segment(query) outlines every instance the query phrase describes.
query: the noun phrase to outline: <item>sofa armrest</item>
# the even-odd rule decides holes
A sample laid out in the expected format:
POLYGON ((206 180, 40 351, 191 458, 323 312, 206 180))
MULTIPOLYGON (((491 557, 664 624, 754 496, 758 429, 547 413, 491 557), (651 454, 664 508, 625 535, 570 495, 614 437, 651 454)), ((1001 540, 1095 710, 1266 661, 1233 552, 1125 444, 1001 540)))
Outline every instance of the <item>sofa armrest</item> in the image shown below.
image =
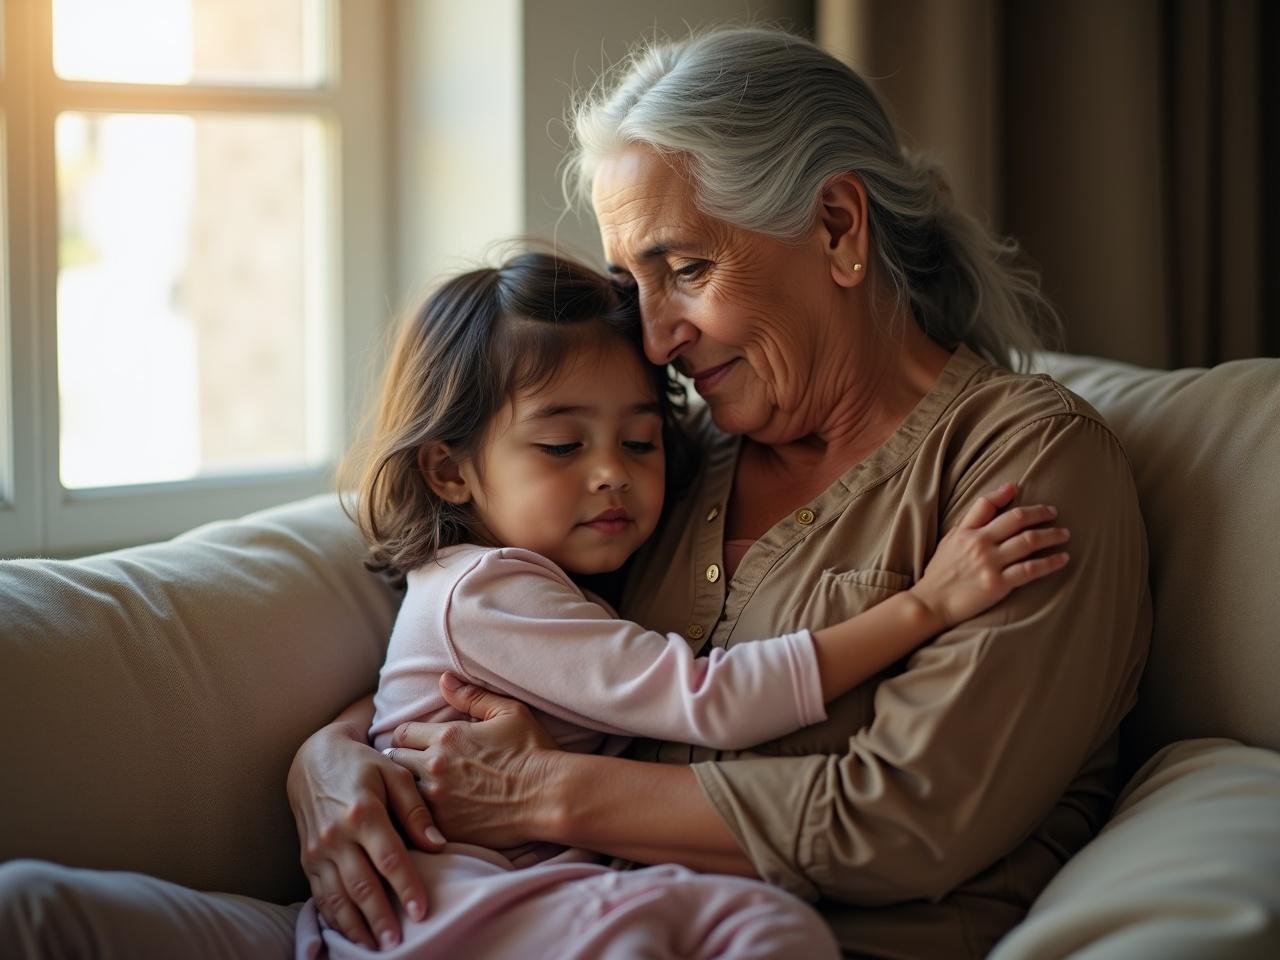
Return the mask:
POLYGON ((375 685, 399 598, 363 567, 361 537, 332 494, 199 528, 173 540, 72 561, 28 560, 0 562, 0 759, 5 791, 0 823, 0 860, 31 857, 86 867, 144 872, 186 885, 288 902, 308 894, 284 783, 293 752, 306 736, 375 685))
POLYGON ((1096 838, 1065 866, 1034 904, 1026 920, 1002 941, 990 956, 996 960, 1041 960, 1068 956, 1093 960, 1141 957, 1182 958, 1271 958, 1280 956, 1280 754, 1222 739, 1200 739, 1174 743, 1149 759, 1120 796, 1112 818, 1096 838))

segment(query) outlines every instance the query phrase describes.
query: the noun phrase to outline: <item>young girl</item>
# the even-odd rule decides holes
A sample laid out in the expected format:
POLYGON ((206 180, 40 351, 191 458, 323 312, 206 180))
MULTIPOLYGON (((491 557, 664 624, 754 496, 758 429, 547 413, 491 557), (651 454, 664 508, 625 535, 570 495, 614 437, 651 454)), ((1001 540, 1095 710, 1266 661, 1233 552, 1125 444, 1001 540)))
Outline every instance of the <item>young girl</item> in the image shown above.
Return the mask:
MULTIPOLYGON (((683 393, 666 372, 645 363, 635 308, 609 280, 568 260, 532 253, 457 277, 433 294, 402 330, 384 378, 375 432, 364 455, 357 520, 372 549, 370 566, 404 578, 407 588, 381 673, 370 739, 381 749, 404 721, 464 719, 443 700, 437 683, 445 671, 527 703, 564 750, 617 752, 634 735, 737 751, 826 719, 825 704, 867 680, 943 630, 990 607, 1014 588, 1062 567, 1066 554, 1031 555, 1066 542, 1066 530, 1045 527, 1053 508, 1037 505, 981 523, 980 507, 943 539, 919 583, 846 622, 696 654, 684 636, 659 634, 618 619, 606 602, 585 587, 588 580, 619 571, 660 522, 666 489, 687 481, 691 458, 676 421, 683 393)), ((643 943, 684 943, 673 955, 724 955, 725 943, 741 943, 729 955, 836 955, 834 943, 815 913, 799 901, 758 882, 696 874, 672 865, 615 873, 589 852, 536 844, 502 852, 451 842, 438 854, 413 853, 432 902, 405 906, 403 956, 595 956, 643 943), (649 905, 641 912, 628 907, 639 895, 649 905)), ((310 903, 299 919, 298 956, 362 955, 368 952, 323 924, 310 903)), ((987 512, 1012 500, 1009 485, 988 496, 987 512)))

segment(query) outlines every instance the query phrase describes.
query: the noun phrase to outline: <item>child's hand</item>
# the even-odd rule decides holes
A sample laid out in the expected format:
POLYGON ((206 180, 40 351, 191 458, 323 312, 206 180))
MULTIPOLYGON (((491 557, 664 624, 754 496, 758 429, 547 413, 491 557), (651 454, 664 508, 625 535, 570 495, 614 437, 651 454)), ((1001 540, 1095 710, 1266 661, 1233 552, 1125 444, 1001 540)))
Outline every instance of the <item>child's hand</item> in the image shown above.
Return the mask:
POLYGON ((920 581, 910 590, 932 613, 946 630, 990 608, 1016 588, 1061 569, 1067 562, 1068 554, 1063 551, 1027 560, 1032 553, 1065 543, 1070 538, 1068 529, 1040 527, 1058 515, 1055 507, 1044 505, 1019 507, 1000 513, 1011 501, 1018 488, 1010 482, 978 499, 958 525, 943 536, 920 581))

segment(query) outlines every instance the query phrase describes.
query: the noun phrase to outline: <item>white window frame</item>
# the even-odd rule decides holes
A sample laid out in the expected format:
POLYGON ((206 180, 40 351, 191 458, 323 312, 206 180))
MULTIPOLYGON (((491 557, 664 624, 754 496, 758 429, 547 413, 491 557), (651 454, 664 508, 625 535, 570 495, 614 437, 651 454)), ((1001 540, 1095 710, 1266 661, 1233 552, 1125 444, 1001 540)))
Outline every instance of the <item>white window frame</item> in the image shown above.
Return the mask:
POLYGON ((73 491, 60 484, 56 303, 58 227, 54 144, 54 120, 63 111, 198 113, 251 112, 307 114, 321 118, 331 139, 328 202, 324 211, 332 244, 328 260, 339 267, 317 294, 329 308, 330 446, 336 459, 351 439, 368 378, 367 358, 385 328, 392 279, 388 195, 388 0, 324 1, 330 26, 329 81, 315 88, 111 84, 63 80, 53 73, 51 0, 3 0, 4 73, 0 80, 0 109, 3 113, 4 228, 0 242, 8 298, 0 307, 0 417, 8 416, 11 451, 0 450, 0 470, 7 459, 12 477, 0 476, 0 558, 37 555, 70 556, 169 537, 197 525, 332 489, 333 462, 308 469, 73 491))

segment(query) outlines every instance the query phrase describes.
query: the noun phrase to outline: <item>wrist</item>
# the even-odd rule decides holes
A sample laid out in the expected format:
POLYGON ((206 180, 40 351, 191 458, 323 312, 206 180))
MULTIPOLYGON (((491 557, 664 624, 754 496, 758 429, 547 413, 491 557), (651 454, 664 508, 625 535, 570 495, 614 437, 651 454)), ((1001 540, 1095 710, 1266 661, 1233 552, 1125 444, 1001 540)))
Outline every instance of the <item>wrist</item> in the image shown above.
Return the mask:
POLYGON ((899 614, 912 628, 927 637, 935 636, 949 628, 944 618, 933 603, 921 594, 917 586, 896 595, 892 599, 898 602, 899 614))
POLYGON ((571 835, 574 821, 573 799, 581 794, 577 784, 575 761, 582 755, 559 750, 540 750, 532 760, 537 772, 534 778, 535 802, 523 805, 529 821, 524 832, 533 840, 570 846, 576 844, 571 835))

